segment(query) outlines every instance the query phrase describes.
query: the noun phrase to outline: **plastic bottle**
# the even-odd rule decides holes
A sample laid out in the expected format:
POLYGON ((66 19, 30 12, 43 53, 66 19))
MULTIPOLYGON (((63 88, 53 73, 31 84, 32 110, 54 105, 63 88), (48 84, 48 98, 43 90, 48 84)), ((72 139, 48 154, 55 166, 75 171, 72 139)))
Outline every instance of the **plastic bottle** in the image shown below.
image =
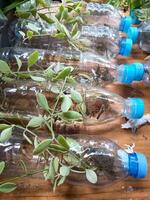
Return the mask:
POLYGON ((119 11, 111 5, 109 4, 105 4, 93 3, 91 2, 86 4, 86 10, 90 12, 90 15, 85 17, 85 19, 86 23, 92 25, 90 24, 97 25, 107 25, 116 29, 123 32, 127 32, 132 23, 132 20, 130 16, 122 17, 119 11))
MULTIPOLYGON (((73 73, 76 79, 79 83, 83 85, 98 86, 103 86, 115 82, 119 82, 125 84, 130 84, 134 81, 139 81, 143 79, 144 74, 148 74, 146 75, 148 81, 149 74, 148 69, 149 63, 148 61, 145 65, 141 63, 123 64, 119 65, 113 60, 109 60, 91 53, 80 53, 80 55, 76 54, 70 55, 70 52, 64 49, 62 57, 58 52, 54 51, 38 50, 39 54, 39 59, 36 66, 36 64, 30 68, 34 75, 39 76, 43 76, 43 70, 45 70, 51 65, 53 71, 57 71, 61 68, 66 66, 70 66, 74 67, 73 73)), ((11 70, 17 71, 18 67, 16 63, 16 58, 14 57, 18 57, 22 60, 23 66, 19 69, 26 74, 27 66, 27 61, 30 55, 33 51, 33 49, 19 48, 5 48, 0 50, 0 59, 4 60, 10 64, 11 70)))
MULTIPOLYGON (((84 125, 93 125, 100 124, 115 120, 116 118, 121 116, 126 117, 130 119, 137 119, 142 117, 144 113, 144 101, 139 98, 129 98, 125 99, 120 96, 116 94, 112 93, 100 88, 86 87, 79 85, 71 86, 73 85, 66 85, 64 90, 66 94, 70 96, 72 89, 74 89, 80 93, 83 99, 84 108, 81 113, 82 116, 80 121, 82 121, 84 125)), ((7 120, 18 119, 18 115, 21 121, 29 121, 32 116, 36 116, 40 114, 43 115, 44 111, 38 106, 36 96, 36 92, 42 92, 46 97, 50 107, 52 107, 54 103, 54 100, 56 96, 56 87, 57 91, 61 91, 62 83, 58 82, 59 83, 54 83, 49 81, 40 83, 28 80, 18 81, 10 83, 0 83, 0 114, 1 118, 7 118, 7 120)), ((76 110, 76 107, 73 108, 76 110)))
MULTIPOLYGON (((106 185, 111 184, 116 181, 122 180, 128 176, 130 176, 137 179, 146 177, 148 169, 148 165, 147 160, 144 154, 135 152, 131 153, 128 153, 111 140, 97 136, 77 135, 73 135, 66 138, 67 141, 70 147, 70 151, 64 155, 65 157, 69 156, 71 152, 78 156, 82 156, 82 162, 86 163, 86 165, 90 166, 90 169, 94 169, 97 176, 97 181, 94 185, 97 186, 102 186, 106 185)), ((19 139, 13 139, 4 144, 0 144, 0 156, 1 160, 5 161, 7 166, 4 171, 5 172, 1 175, 5 178, 9 177, 10 178, 15 176, 20 175, 25 173, 20 163, 24 161, 26 164, 27 172, 38 171, 39 169, 43 169, 45 164, 50 160, 50 158, 46 161, 41 157, 44 155, 38 156, 32 155, 32 148, 29 144, 18 138, 19 139)), ((66 180, 73 184, 88 184, 92 185, 87 181, 85 173, 75 173, 73 167, 70 173, 66 180)), ((76 171, 84 171, 81 169, 79 164, 73 164, 76 171)), ((38 173, 33 176, 35 178, 42 178, 41 173, 38 173)), ((63 158, 61 153, 61 161, 63 165, 63 158)), ((65 161, 65 165, 68 165, 68 161, 65 161)))
MULTIPOLYGON (((132 46, 132 41, 128 39, 123 39, 121 38, 116 30, 107 26, 102 25, 100 26, 81 26, 77 36, 76 35, 76 39, 72 40, 72 42, 76 48, 77 49, 81 51, 89 51, 102 55, 109 57, 115 57, 119 54, 124 56, 128 56, 131 54, 132 46)), ((44 31, 48 33, 49 34, 44 36, 42 35, 34 36, 31 40, 27 40, 23 41, 21 35, 19 31, 24 31, 28 28, 29 30, 31 26, 31 22, 28 20, 20 24, 16 24, 16 26, 12 25, 12 32, 15 26, 15 29, 13 35, 13 40, 11 36, 10 38, 12 41, 12 45, 10 40, 10 46, 14 46, 14 44, 19 47, 37 48, 41 49, 54 50, 61 48, 62 50, 64 46, 68 48, 72 45, 65 40, 67 39, 53 37, 51 34, 55 34, 56 30, 54 25, 49 25, 46 29, 42 29, 42 27, 36 26, 39 27, 39 31, 40 33, 44 33, 44 31)))
POLYGON ((135 27, 131 27, 128 32, 128 37, 131 38, 134 44, 137 43, 139 47, 139 48, 148 53, 150 53, 150 22, 143 22, 140 27, 140 28, 135 27))

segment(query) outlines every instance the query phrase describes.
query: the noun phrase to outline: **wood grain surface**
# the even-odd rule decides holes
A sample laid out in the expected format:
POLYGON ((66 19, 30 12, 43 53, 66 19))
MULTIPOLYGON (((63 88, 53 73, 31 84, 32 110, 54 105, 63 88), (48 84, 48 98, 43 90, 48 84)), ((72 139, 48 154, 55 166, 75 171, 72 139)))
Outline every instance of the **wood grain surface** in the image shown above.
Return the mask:
MULTIPOLYGON (((44 180, 29 178, 22 180, 18 183, 18 189, 12 193, 8 194, 0 194, 0 200, 78 200, 89 200, 117 200, 121 199, 132 200, 150 200, 150 172, 145 179, 139 180, 134 179, 129 176, 127 179, 104 188, 92 188, 88 186, 82 185, 83 186, 68 185, 67 183, 57 189, 55 193, 52 192, 51 186, 49 182, 45 182, 44 180)), ((125 130, 121 129, 121 123, 125 123, 125 119, 119 119, 114 126, 107 129, 103 128, 98 128, 94 126, 91 128, 87 128, 87 131, 83 134, 96 134, 100 136, 104 136, 113 140, 119 144, 122 148, 126 144, 135 144, 135 150, 144 153, 147 157, 150 165, 150 125, 148 124, 142 127, 140 127, 136 133, 132 133, 131 130, 125 130)), ((107 90, 113 91, 125 97, 142 97, 145 101, 145 113, 150 113, 150 88, 145 86, 141 83, 136 83, 131 86, 128 86, 116 84, 107 86, 107 90)), ((135 50, 133 56, 129 59, 123 60, 119 59, 119 63, 128 62, 138 61, 142 61, 145 55, 140 52, 135 50)), ((109 127, 109 123, 107 126, 109 127)))

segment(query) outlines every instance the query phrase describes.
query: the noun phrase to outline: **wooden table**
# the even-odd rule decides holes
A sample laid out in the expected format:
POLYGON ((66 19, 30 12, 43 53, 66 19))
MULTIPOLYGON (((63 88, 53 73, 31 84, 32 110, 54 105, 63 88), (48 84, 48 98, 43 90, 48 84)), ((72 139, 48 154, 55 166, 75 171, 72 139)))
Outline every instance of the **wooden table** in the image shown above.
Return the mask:
MULTIPOLYGON (((34 179, 30 178, 22 180, 19 184, 18 188, 15 192, 8 194, 0 194, 0 200, 77 200, 75 199, 82 200, 88 199, 95 200, 115 200, 119 199, 136 200, 150 200, 150 172, 145 179, 139 180, 134 179, 129 177, 125 180, 104 188, 93 188, 86 186, 75 186, 66 184, 57 189, 57 190, 54 194, 51 190, 51 185, 43 180, 34 179)), ((95 128, 88 133, 92 134, 93 133, 97 134, 102 135, 115 141, 121 146, 124 147, 125 144, 131 144, 135 143, 135 150, 146 154, 149 162, 150 167, 150 125, 146 125, 138 129, 137 133, 132 133, 131 130, 124 130, 120 128, 120 124, 124 122, 124 119, 120 119, 119 121, 113 129, 106 131, 99 130, 95 128)), ((144 98, 146 106, 146 113, 150 113, 150 88, 145 86, 137 83, 131 86, 115 85, 106 87, 110 90, 114 91, 120 94, 125 97, 139 97, 144 98)), ((137 56, 138 59, 141 59, 146 56, 136 52, 134 55, 135 58, 137 56)), ((133 58, 129 58, 131 59, 126 61, 129 62, 133 61, 133 58)))

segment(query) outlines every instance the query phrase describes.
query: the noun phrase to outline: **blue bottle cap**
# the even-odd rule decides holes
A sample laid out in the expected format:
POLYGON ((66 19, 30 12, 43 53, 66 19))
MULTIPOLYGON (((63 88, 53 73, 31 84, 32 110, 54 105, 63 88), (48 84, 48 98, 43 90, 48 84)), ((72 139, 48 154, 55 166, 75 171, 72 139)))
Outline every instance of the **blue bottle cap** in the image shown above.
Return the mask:
POLYGON ((143 99, 139 98, 128 98, 127 100, 127 104, 128 110, 126 112, 126 117, 130 118, 131 119, 137 119, 141 118, 144 114, 145 107, 143 99))
POLYGON ((135 63, 131 64, 135 67, 135 76, 134 80, 139 81, 141 81, 143 78, 145 71, 145 65, 142 63, 135 63))
POLYGON ((120 50, 119 49, 119 54, 123 56, 130 56, 132 48, 133 43, 131 39, 125 38, 127 39, 122 39, 120 42, 119 46, 120 50))
POLYGON ((138 20, 138 18, 135 14, 135 10, 131 10, 130 13, 130 15, 132 19, 132 24, 140 24, 141 22, 142 21, 138 20))
POLYGON ((144 73, 144 64, 140 63, 134 63, 130 64, 126 64, 118 66, 118 81, 124 84, 130 84, 134 81, 139 81, 143 79, 144 73))
POLYGON ((132 39, 133 43, 134 44, 138 42, 139 31, 137 27, 130 27, 127 34, 128 36, 128 38, 132 39))
POLYGON ((135 178, 143 178, 147 176, 148 170, 148 166, 147 159, 145 155, 141 153, 130 153, 132 154, 128 154, 129 160, 128 167, 129 175, 134 177, 135 178))
POLYGON ((132 23, 132 18, 129 16, 125 16, 127 17, 122 17, 121 20, 120 24, 119 31, 127 33, 129 28, 131 27, 132 23))

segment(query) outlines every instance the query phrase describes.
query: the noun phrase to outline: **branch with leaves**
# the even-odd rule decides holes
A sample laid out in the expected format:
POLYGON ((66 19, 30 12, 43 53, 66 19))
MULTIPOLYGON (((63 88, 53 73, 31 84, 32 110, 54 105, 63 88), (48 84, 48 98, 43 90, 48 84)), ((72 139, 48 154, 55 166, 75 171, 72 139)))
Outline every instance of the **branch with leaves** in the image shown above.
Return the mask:
MULTIPOLYGON (((71 173, 84 173, 89 181, 92 183, 97 183, 96 166, 91 166, 88 161, 84 159, 84 151, 83 147, 74 140, 70 138, 66 137, 66 138, 61 135, 57 136, 53 128, 55 122, 55 118, 59 118, 64 121, 71 122, 82 120, 82 114, 74 110, 68 110, 73 106, 73 102, 79 107, 83 104, 83 100, 81 94, 73 89, 71 92, 71 97, 64 93, 64 88, 67 82, 71 78, 72 67, 67 67, 57 73, 52 75, 50 69, 47 70, 47 75, 51 76, 51 81, 53 78, 53 81, 63 80, 61 88, 59 91, 55 101, 53 107, 49 107, 46 97, 41 93, 37 93, 37 102, 40 107, 44 110, 44 114, 42 115, 32 117, 28 123, 25 127, 20 125, 14 124, 0 124, 0 128, 1 132, 0 137, 0 143, 5 143, 11 139, 15 133, 15 127, 23 131, 22 136, 29 144, 33 146, 33 155, 37 155, 45 160, 45 165, 43 169, 31 171, 27 171, 19 176, 5 180, 0 182, 0 192, 10 192, 16 189, 16 185, 14 181, 25 177, 34 175, 42 172, 46 180, 50 180, 53 186, 53 190, 55 190, 57 186, 63 184, 67 177, 71 173), (46 126, 50 134, 49 138, 44 139, 39 136, 35 130, 38 128, 40 129, 42 126, 46 126), (61 112, 59 104, 60 100, 62 101, 61 106, 61 112)), ((0 61, 0 67, 1 77, 4 82, 9 75, 15 77, 16 75, 4 61, 0 61)), ((28 64, 28 71, 30 75, 30 67, 36 62, 38 57, 37 52, 35 52, 29 57, 28 64)), ((0 165, 0 173, 2 173, 5 167, 5 162, 1 160, 0 165)), ((35 81, 41 81, 41 77, 30 77, 35 81)), ((21 68, 21 62, 18 59, 18 63, 21 68)), ((0 116, 3 118, 6 116, 0 116)), ((56 93, 56 87, 55 90, 56 93)))
MULTIPOLYGON (((61 135, 57 136, 57 135, 54 131, 53 126, 55 121, 54 118, 57 114, 61 114, 57 111, 56 113, 57 106, 62 93, 60 92, 55 103, 53 108, 50 108, 46 99, 44 95, 40 93, 37 94, 37 101, 39 105, 46 113, 42 116, 32 117, 31 119, 25 127, 19 125, 13 124, 0 124, 0 130, 2 131, 0 135, 0 143, 5 143, 11 139, 15 133, 14 130, 16 128, 23 130, 23 137, 29 144, 33 146, 33 155, 38 155, 40 159, 45 160, 45 164, 44 168, 36 171, 28 171, 17 177, 11 178, 0 182, 0 192, 10 192, 16 189, 16 184, 13 182, 21 178, 34 175, 42 172, 46 180, 50 180, 53 186, 53 190, 55 191, 56 187, 63 184, 69 174, 74 173, 78 174, 82 173, 86 176, 88 181, 94 184, 97 182, 96 166, 92 165, 89 161, 84 158, 84 154, 85 150, 77 141, 68 137, 65 137, 61 135), (34 132, 34 129, 40 128, 43 124, 46 125, 49 131, 50 135, 48 138, 44 139, 34 132)), ((74 111, 67 111, 71 105, 71 99, 66 95, 65 95, 62 102, 61 107, 62 110, 61 117, 63 119, 71 121, 79 120, 82 116, 80 114, 74 111)), ((78 103, 82 101, 80 94, 75 91, 72 91, 72 99, 78 103)), ((3 172, 5 164, 3 160, 0 164, 0 171, 3 172)), ((62 88, 63 89, 65 83, 65 79, 62 88)))

